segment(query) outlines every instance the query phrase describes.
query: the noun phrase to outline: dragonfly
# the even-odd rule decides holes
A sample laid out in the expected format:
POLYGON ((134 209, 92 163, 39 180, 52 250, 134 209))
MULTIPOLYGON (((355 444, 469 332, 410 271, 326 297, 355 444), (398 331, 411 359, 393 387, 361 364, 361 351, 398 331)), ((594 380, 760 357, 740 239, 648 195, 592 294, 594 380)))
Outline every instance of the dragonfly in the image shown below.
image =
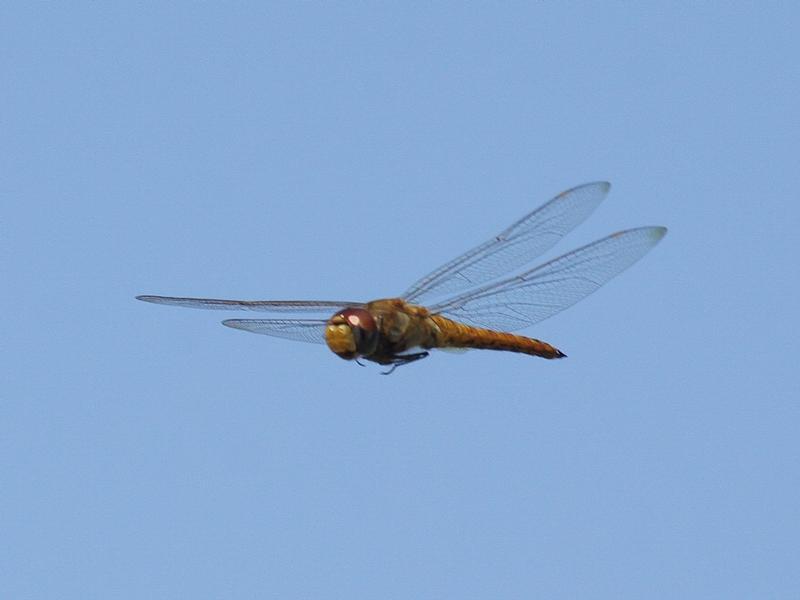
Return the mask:
POLYGON ((431 349, 460 351, 474 349, 514 352, 553 360, 567 356, 548 342, 513 333, 550 317, 581 300, 640 259, 664 237, 668 229, 656 225, 620 231, 529 269, 523 267, 547 251, 591 214, 606 196, 611 184, 600 181, 581 185, 560 193, 495 236, 437 268, 411 285, 401 296, 365 302, 322 300, 240 300, 142 295, 136 299, 156 304, 214 310, 233 310, 271 313, 273 318, 227 319, 221 323, 230 328, 297 341, 327 345, 332 352, 347 361, 370 361, 390 368, 384 374, 429 356, 431 349))

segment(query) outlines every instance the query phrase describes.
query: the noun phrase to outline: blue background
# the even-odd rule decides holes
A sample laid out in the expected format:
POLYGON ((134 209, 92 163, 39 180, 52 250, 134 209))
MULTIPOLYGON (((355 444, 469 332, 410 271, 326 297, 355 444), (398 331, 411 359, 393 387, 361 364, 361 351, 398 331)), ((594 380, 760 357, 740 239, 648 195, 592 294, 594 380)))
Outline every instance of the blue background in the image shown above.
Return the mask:
POLYGON ((800 106, 799 13, 787 3, 682 4, 303 4, 51 5, 12 3, 0 8, 2 257, 2 401, 0 405, 0 598, 800 598, 800 461, 797 354, 800 106), (274 299, 391 297, 435 266, 491 236, 562 189, 599 178, 613 181, 612 193, 591 219, 556 248, 562 252, 622 228, 666 224, 671 232, 647 257, 588 300, 526 332, 561 347, 570 358, 556 362, 492 352, 441 353, 386 377, 338 359, 325 348, 246 334, 217 324, 227 314, 151 306, 132 300, 140 293, 274 299))

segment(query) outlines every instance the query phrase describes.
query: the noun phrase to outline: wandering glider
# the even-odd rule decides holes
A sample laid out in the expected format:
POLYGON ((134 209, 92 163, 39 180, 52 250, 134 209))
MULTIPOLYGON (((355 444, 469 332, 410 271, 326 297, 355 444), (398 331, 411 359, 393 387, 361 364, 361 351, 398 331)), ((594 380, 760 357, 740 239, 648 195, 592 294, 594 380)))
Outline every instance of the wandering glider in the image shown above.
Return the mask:
POLYGON ((317 318, 228 319, 221 323, 231 328, 298 341, 326 344, 336 354, 347 361, 362 359, 391 367, 386 374, 398 367, 429 356, 429 349, 486 349, 521 353, 550 359, 563 358, 565 354, 546 342, 510 333, 546 319, 581 300, 641 258, 666 235, 665 227, 643 227, 620 231, 513 276, 500 278, 520 268, 555 245, 563 236, 587 218, 607 194, 611 184, 596 181, 562 192, 494 237, 445 264, 415 282, 399 297, 368 302, 336 301, 256 301, 171 297, 144 295, 136 298, 151 303, 204 309, 254 311, 278 314, 315 313, 317 318))

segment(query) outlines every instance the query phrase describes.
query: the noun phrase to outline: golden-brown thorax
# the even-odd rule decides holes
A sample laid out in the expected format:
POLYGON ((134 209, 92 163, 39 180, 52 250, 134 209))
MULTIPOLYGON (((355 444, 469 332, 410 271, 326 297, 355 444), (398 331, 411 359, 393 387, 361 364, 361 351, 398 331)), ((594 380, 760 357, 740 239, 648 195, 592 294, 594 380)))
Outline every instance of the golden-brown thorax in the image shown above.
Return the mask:
POLYGON ((435 327, 429 318, 430 314, 428 310, 421 306, 410 304, 400 299, 383 299, 367 303, 367 310, 374 316, 380 335, 380 339, 376 353, 380 357, 389 357, 416 348, 431 348, 436 344, 435 327))

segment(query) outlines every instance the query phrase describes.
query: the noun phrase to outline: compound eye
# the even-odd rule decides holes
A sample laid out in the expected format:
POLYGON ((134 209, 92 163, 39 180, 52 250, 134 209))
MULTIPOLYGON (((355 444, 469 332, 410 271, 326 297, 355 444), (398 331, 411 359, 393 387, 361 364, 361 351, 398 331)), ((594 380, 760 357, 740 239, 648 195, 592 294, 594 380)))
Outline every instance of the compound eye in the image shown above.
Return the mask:
POLYGON ((368 355, 373 353, 377 347, 378 337, 378 331, 377 326, 373 317, 367 310, 359 308, 348 308, 341 312, 340 315, 350 327, 352 331, 358 354, 363 355, 368 355))
POLYGON ((340 314, 349 326, 354 327, 358 327, 367 330, 375 331, 377 328, 374 320, 371 314, 367 310, 359 308, 349 308, 342 311, 340 314))

